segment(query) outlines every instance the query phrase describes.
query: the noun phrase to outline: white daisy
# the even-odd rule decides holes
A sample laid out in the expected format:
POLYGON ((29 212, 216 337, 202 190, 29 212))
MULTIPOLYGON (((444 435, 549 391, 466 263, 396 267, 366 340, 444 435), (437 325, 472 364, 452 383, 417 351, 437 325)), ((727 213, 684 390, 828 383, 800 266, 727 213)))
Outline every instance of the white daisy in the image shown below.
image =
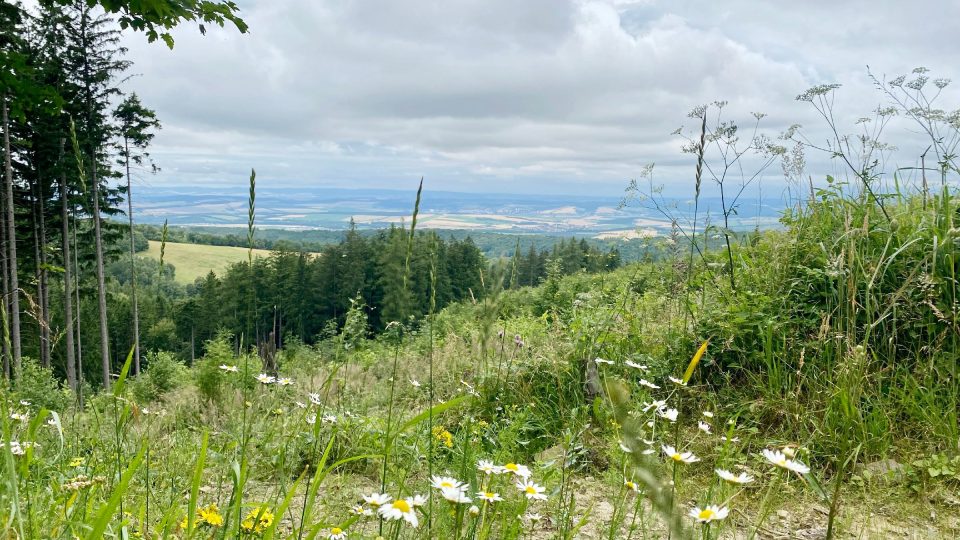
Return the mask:
POLYGON ((375 494, 367 495, 363 496, 364 502, 374 507, 379 507, 388 504, 392 499, 389 494, 383 494, 373 493, 375 494))
POLYGON ((636 492, 634 493, 639 493, 640 490, 638 485, 634 482, 630 480, 625 479, 624 482, 624 486, 631 491, 636 492))
POLYGON ((729 512, 728 508, 715 505, 711 505, 701 509, 700 507, 692 508, 689 515, 701 523, 708 523, 725 519, 729 512))
POLYGON ((741 473, 736 475, 729 471, 724 469, 715 469, 716 474, 722 479, 728 482, 736 484, 746 484, 754 481, 755 478, 745 473, 741 473))
POLYGON ((381 517, 388 521, 398 520, 402 519, 410 524, 412 527, 417 528, 419 524, 418 518, 413 504, 413 500, 409 498, 407 499, 397 499, 391 504, 387 504, 380 507, 378 512, 381 517))
POLYGON ((545 500, 548 498, 545 494, 545 488, 529 480, 525 480, 516 482, 516 487, 530 500, 545 500))
POLYGON ((599 365, 602 364, 612 365, 615 363, 612 361, 601 358, 597 357, 599 358, 595 358, 594 362, 599 365))
POLYGON ((345 540, 347 537, 347 532, 342 529, 338 527, 334 527, 330 529, 328 540, 345 540))
POLYGON ((238 368, 237 366, 222 364, 219 367, 219 369, 225 372, 229 372, 234 373, 238 372, 238 368))
POLYGON ((262 374, 257 375, 256 380, 263 384, 271 384, 277 381, 274 377, 264 373, 260 373, 262 374))
POLYGON ((443 498, 454 504, 468 504, 472 502, 470 498, 466 496, 465 490, 466 486, 463 489, 445 487, 440 490, 443 498))
POLYGON ((436 476, 436 475, 431 478, 431 487, 442 490, 447 488, 451 489, 464 490, 467 486, 462 482, 451 477, 436 476))
POLYGON ((652 389, 658 389, 661 387, 642 378, 639 381, 639 385, 645 386, 652 389))
POLYGON ((501 501, 504 499, 497 493, 484 491, 478 491, 477 496, 484 501, 490 503, 501 501))
POLYGON ((639 364, 635 362, 628 360, 624 362, 626 366, 634 368, 643 371, 647 371, 648 367, 645 365, 639 364))
POLYGON ((698 421, 698 429, 703 432, 709 434, 711 433, 711 426, 707 423, 703 421, 698 421))
POLYGON ((662 450, 666 456, 676 462, 688 464, 700 461, 692 452, 685 452, 681 453, 671 446, 663 445, 662 450))
POLYGON ((785 469, 801 474, 806 474, 810 471, 809 467, 798 461, 789 459, 781 451, 772 451, 768 449, 764 449, 762 452, 763 456, 772 464, 785 469))
POLYGON ((666 419, 672 422, 676 422, 678 415, 678 410, 674 408, 670 408, 659 412, 658 413, 661 417, 666 419))
POLYGON ((293 383, 292 379, 286 377, 282 378, 281 378, 276 381, 278 385, 283 386, 288 386, 293 384, 293 383))
POLYGON ((509 472, 521 478, 525 479, 531 476, 531 472, 527 466, 513 463, 507 463, 506 465, 502 466, 500 471, 505 473, 509 472))
POLYGON ((308 393, 308 398, 311 403, 315 405, 321 405, 321 398, 319 394, 315 393, 308 393))
POLYGON ((479 460, 477 467, 479 471, 489 475, 490 474, 499 474, 501 467, 494 465, 491 461, 485 460, 479 460))
POLYGON ((671 376, 668 376, 668 380, 673 383, 679 386, 686 386, 686 383, 681 379, 676 378, 671 376))

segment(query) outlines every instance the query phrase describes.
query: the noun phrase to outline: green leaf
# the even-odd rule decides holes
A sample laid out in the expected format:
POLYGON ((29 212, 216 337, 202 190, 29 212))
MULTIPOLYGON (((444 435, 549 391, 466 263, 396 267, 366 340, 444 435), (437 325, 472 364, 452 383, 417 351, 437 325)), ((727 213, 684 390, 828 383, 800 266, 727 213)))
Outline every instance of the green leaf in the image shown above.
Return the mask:
POLYGON ((115 398, 121 395, 125 385, 125 383, 133 357, 134 351, 134 347, 131 347, 120 373, 120 374, 113 388, 113 394, 115 398))
POLYGON ((120 482, 116 485, 110 499, 100 509, 89 533, 86 537, 87 540, 98 540, 102 538, 107 527, 113 516, 114 512, 125 495, 131 480, 137 471, 144 458, 146 447, 142 445, 137 455, 121 476, 120 482))
POLYGON ((209 432, 205 431, 202 438, 201 447, 197 460, 192 481, 188 510, 186 534, 188 538, 192 535, 195 523, 199 490, 207 452, 208 444, 209 432))

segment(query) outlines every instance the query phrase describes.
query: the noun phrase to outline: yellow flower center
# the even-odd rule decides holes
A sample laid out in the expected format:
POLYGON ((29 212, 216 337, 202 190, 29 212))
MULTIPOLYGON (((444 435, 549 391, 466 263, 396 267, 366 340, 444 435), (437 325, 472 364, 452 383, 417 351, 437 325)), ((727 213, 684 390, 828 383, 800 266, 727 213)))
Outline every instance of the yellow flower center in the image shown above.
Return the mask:
POLYGON ((777 464, 778 465, 782 467, 786 467, 787 463, 786 459, 782 459, 778 461, 777 464))
POLYGON ((538 492, 537 491, 534 486, 527 486, 525 489, 526 493, 529 494, 535 494, 538 492))
POLYGON ((698 515, 699 520, 700 519, 707 520, 711 519, 714 515, 716 513, 711 509, 707 508, 702 510, 701 510, 698 515))
POLYGON ((485 498, 492 500, 495 496, 495 494, 491 492, 485 492, 485 498))
POLYGON ((671 455, 671 458, 676 461, 682 461, 683 458, 682 458, 681 454, 677 453, 675 453, 671 455))
POLYGON ((343 532, 341 528, 337 527, 335 527, 331 529, 331 534, 336 535, 340 534, 343 532))
POLYGON ((403 513, 409 513, 411 509, 410 506, 406 500, 400 499, 393 502, 392 507, 399 510, 403 513))
POLYGON ((516 464, 512 463, 507 463, 504 468, 509 471, 516 472, 518 471, 518 467, 516 464))
POLYGON ((440 485, 443 488, 453 488, 454 486, 451 482, 447 481, 443 481, 445 482, 441 482, 440 485))
POLYGON ((627 487, 630 489, 635 489, 635 485, 633 482, 629 481, 625 483, 626 487, 627 487))

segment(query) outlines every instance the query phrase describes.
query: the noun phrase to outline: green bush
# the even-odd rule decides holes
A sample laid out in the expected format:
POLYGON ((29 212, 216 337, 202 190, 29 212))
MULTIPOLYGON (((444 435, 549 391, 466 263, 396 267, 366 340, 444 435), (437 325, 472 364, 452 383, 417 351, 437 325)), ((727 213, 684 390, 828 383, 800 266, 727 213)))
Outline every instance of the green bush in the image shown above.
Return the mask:
POLYGON ((166 393, 176 388, 185 377, 187 372, 186 366, 175 357, 172 353, 164 351, 159 351, 148 354, 146 362, 146 368, 143 374, 131 382, 131 391, 139 403, 147 403, 159 399, 166 393))
POLYGON ((54 375, 52 369, 42 367, 33 358, 23 357, 22 366, 15 387, 15 395, 16 399, 29 402, 35 407, 48 409, 52 411, 63 411, 72 401, 72 393, 69 389, 62 386, 58 379, 54 375))

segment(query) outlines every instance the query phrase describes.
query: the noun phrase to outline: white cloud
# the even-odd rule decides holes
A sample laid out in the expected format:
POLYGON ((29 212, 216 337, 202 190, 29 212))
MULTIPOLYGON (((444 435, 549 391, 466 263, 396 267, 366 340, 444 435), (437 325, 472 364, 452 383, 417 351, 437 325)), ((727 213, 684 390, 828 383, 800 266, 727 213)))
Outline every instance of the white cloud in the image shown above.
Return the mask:
POLYGON ((866 78, 865 65, 897 73, 921 63, 952 69, 950 22, 960 19, 960 10, 954 2, 931 3, 927 8, 895 2, 801 2, 793 3, 552 0, 348 1, 260 0, 242 14, 252 29, 248 36, 216 28, 203 37, 191 29, 178 30, 173 52, 133 34, 125 38, 139 75, 129 83, 166 124, 154 151, 165 171, 156 183, 226 182, 254 165, 265 178, 301 184, 380 186, 425 175, 437 189, 554 190, 616 193, 648 162, 663 164, 660 180, 684 183, 689 176, 688 159, 679 153, 680 140, 670 135, 693 106, 716 99, 728 100, 730 115, 746 122, 752 110, 770 113, 765 122, 774 133, 793 123, 817 124, 809 109, 792 98, 811 84, 842 81, 845 120, 861 115, 882 100, 866 78))

